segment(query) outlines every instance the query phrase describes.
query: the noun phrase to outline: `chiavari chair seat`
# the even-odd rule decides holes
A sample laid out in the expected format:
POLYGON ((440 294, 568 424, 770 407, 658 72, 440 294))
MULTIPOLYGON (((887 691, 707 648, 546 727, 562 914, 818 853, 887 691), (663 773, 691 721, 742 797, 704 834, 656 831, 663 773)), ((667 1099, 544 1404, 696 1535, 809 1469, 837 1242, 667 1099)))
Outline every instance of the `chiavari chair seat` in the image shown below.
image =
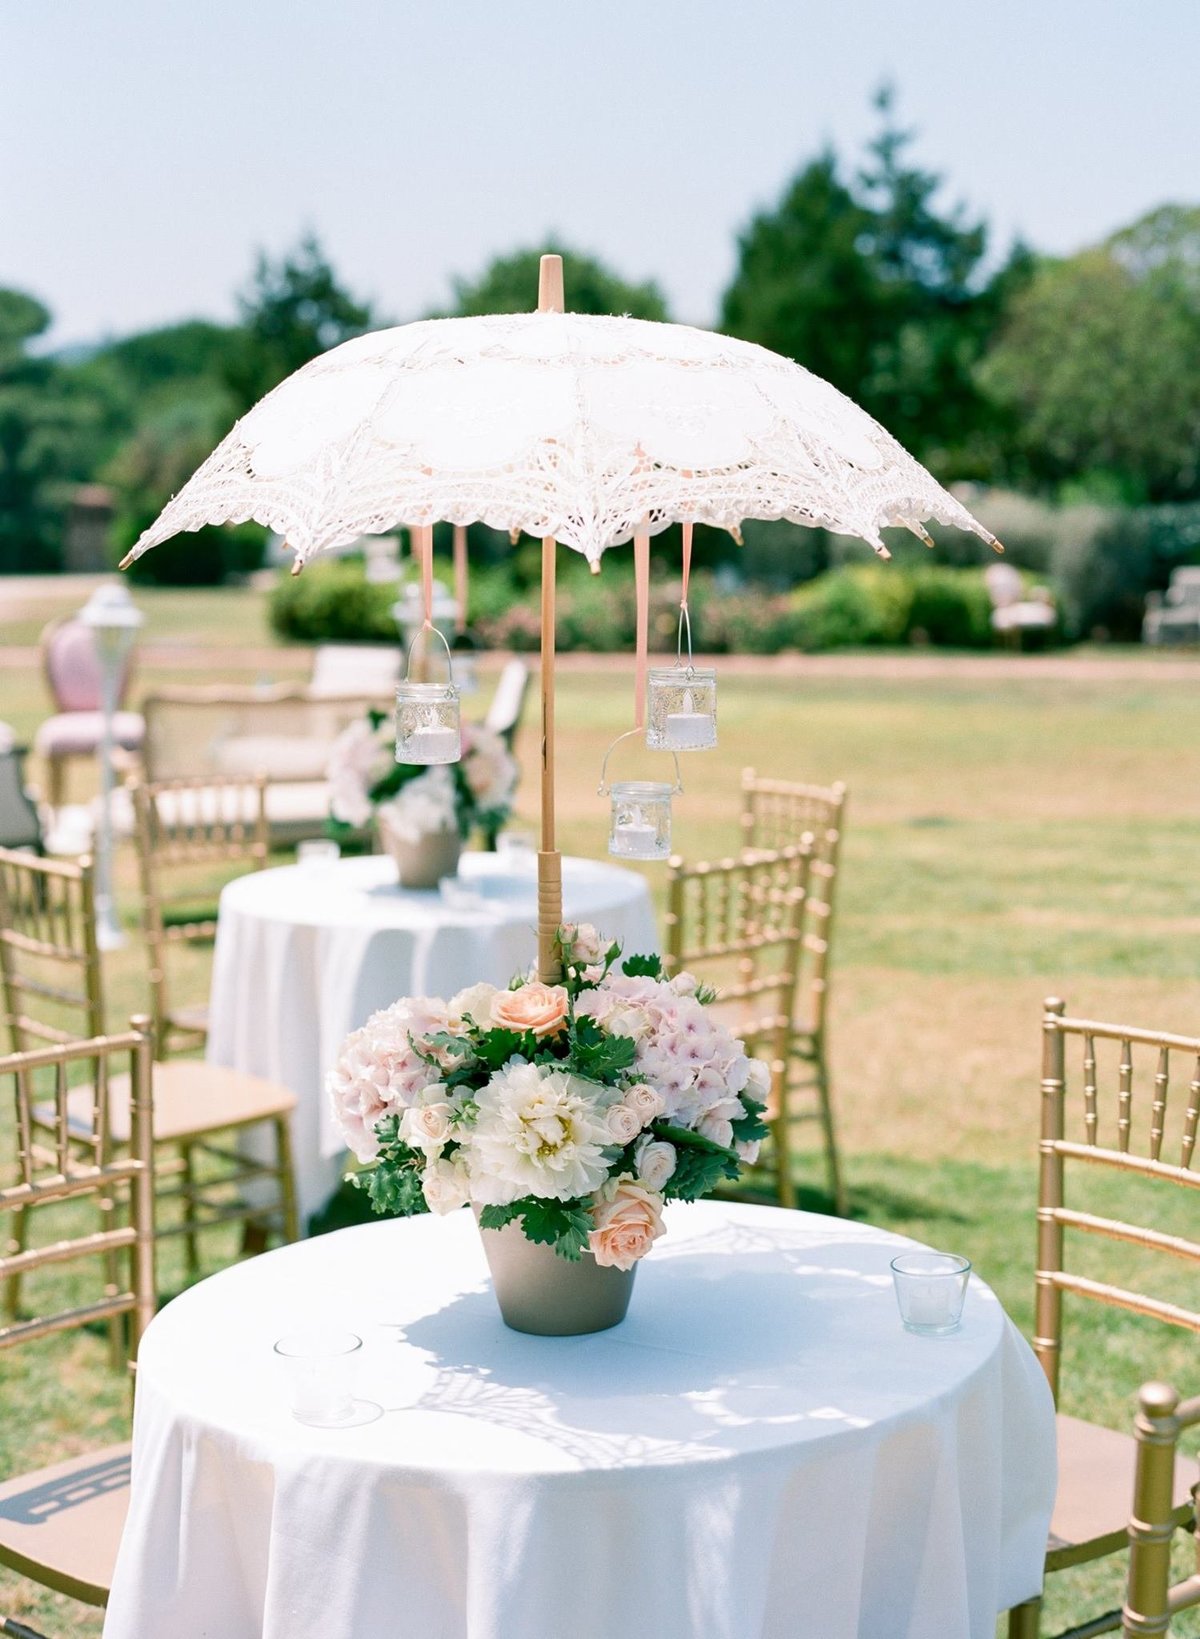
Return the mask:
MULTIPOLYGON (((160 1143, 197 1140, 215 1131, 233 1130, 288 1115, 296 1106, 296 1098, 288 1089, 247 1073, 215 1068, 198 1060, 172 1060, 155 1064, 152 1072, 155 1136, 160 1143)), ((114 1142, 121 1144, 129 1141, 132 1125, 132 1090, 128 1076, 112 1078, 109 1089, 110 1129, 114 1142)), ((73 1088, 68 1095, 68 1124, 73 1136, 89 1129, 93 1091, 86 1085, 73 1088)), ((40 1126, 53 1120, 53 1106, 38 1105, 34 1117, 40 1126)))
MULTIPOLYGON (((0 1058, 0 1121, 12 1130, 16 1180, 0 1187, 0 1283, 26 1280, 26 1291, 36 1295, 34 1311, 0 1325, 0 1359, 11 1349, 32 1347, 45 1338, 104 1322, 131 1364, 155 1307, 155 1207, 150 1018, 140 1017, 126 1034, 45 1047, 0 1058), (88 1131, 72 1135, 68 1128, 68 1101, 77 1073, 91 1076, 88 1131), (117 1145, 108 1124, 113 1084, 121 1078, 129 1088, 130 1127, 127 1144, 117 1145), (46 1141, 38 1139, 32 1115, 38 1104, 52 1112, 46 1141), (31 1207, 45 1214, 46 1234, 30 1245, 29 1220, 31 1207), (73 1211, 75 1204, 91 1199, 96 1205, 100 1227, 73 1211), (46 1268, 73 1275, 70 1283, 39 1284, 46 1268)), ((118 1443, 5 1479, 0 1485, 0 1565, 55 1592, 95 1607, 106 1605, 129 1498, 130 1446, 118 1443)), ((41 1639, 23 1618, 0 1614, 0 1631, 24 1639, 41 1639)))
MULTIPOLYGON (((1057 1402, 1063 1349, 1063 1298, 1087 1300, 1190 1331, 1200 1333, 1200 1311, 1140 1289, 1145 1271, 1138 1265, 1137 1289, 1082 1273, 1068 1258, 1093 1236, 1131 1250, 1162 1267, 1169 1258, 1200 1263, 1200 1241, 1146 1225, 1147 1201, 1129 1194, 1126 1217, 1113 1215, 1110 1193, 1097 1190, 1101 1175, 1149 1188, 1160 1207, 1170 1189, 1200 1187, 1200 1173, 1192 1168, 1200 1116, 1200 1039, 1066 1016, 1064 1002, 1053 997, 1045 1002, 1034 1348, 1057 1402), (1149 1050, 1150 1101, 1135 1099, 1135 1050, 1149 1050), (1080 1050, 1079 1099, 1067 1105, 1069 1042, 1080 1050), (1187 1064, 1186 1097, 1178 1111, 1171 1100, 1173 1058, 1187 1064), (1102 1085, 1115 1067, 1115 1109, 1101 1098, 1102 1085)), ((1108 1557, 1127 1546, 1129 1502, 1134 1486, 1136 1442, 1127 1435, 1060 1412, 1057 1422, 1059 1486, 1045 1561, 1046 1573, 1108 1557)), ((1163 1528, 1168 1545, 1171 1529, 1195 1523, 1191 1490, 1196 1477, 1195 1461, 1176 1460, 1164 1480, 1163 1528)), ((1041 1599, 1009 1612, 1009 1639, 1036 1639, 1041 1632, 1041 1599)), ((1079 1639, 1121 1629, 1121 1612, 1113 1609, 1070 1630, 1059 1639, 1079 1639)))
POLYGON ((94 1607, 106 1605, 129 1500, 130 1446, 128 1442, 83 1454, 0 1483, 0 1562, 17 1573, 94 1607))

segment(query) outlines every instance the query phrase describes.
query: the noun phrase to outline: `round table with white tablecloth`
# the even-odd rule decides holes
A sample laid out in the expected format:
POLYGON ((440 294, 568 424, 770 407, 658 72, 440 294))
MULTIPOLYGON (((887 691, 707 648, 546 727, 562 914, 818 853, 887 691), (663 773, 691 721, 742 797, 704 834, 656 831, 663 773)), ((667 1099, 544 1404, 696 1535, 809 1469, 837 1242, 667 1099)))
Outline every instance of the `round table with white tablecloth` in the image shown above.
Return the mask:
MULTIPOLYGON (((536 960, 536 860, 486 853, 464 853, 450 901, 436 890, 401 889, 390 857, 373 856, 266 870, 238 878, 221 893, 212 980, 207 1056, 210 1062, 265 1077, 290 1088, 300 1101, 293 1122, 293 1148, 301 1218, 319 1209, 344 1172, 345 1146, 322 1087, 345 1036, 402 995, 449 996, 477 980, 503 985, 536 960)), ((658 937, 647 881, 634 871, 602 862, 567 857, 563 862, 564 918, 591 922, 631 953, 657 951, 658 937)))
POLYGON ((947 1337, 916 1337, 901 1329, 888 1268, 901 1240, 863 1225, 771 1208, 710 1202, 668 1209, 668 1232, 640 1267, 628 1319, 603 1335, 546 1339, 507 1331, 498 1316, 472 1214, 381 1222, 300 1243, 220 1272, 172 1301, 148 1327, 138 1364, 132 1498, 105 1627, 106 1638, 324 1639, 331 1634, 391 1639, 992 1639, 996 1612, 1038 1592, 1055 1481, 1053 1405, 1041 1370, 986 1285, 973 1280, 961 1330, 947 1337), (297 1424, 277 1379, 272 1343, 299 1323, 351 1328, 364 1342, 358 1391, 383 1409, 374 1422, 331 1430, 297 1424))

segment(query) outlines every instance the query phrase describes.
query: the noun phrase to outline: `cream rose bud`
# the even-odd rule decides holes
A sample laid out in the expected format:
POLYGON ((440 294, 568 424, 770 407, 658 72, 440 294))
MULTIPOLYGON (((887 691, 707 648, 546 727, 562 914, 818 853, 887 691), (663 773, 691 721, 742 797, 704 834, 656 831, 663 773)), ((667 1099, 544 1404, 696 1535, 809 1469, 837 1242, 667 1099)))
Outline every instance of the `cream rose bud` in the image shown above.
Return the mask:
POLYGON ((628 1089, 622 1101, 640 1117, 640 1126, 645 1126, 665 1113, 666 1105, 662 1095, 647 1083, 640 1083, 628 1089))
POLYGON ((592 924, 581 923, 564 932, 569 931, 569 946, 574 956, 580 961, 587 963, 598 962, 602 960, 611 941, 605 941, 592 924))
POLYGON ((436 1148, 444 1144, 449 1136, 453 1112, 449 1104, 442 1102, 406 1109, 401 1121, 400 1136, 406 1143, 423 1148, 436 1148))
POLYGON ((449 1005, 449 1011, 452 1017, 461 1018, 469 1015, 480 1028, 487 1029, 491 1022, 491 1006, 499 988, 484 981, 458 992, 449 1005))
POLYGON ((752 1166, 757 1162, 762 1142, 758 1140, 739 1141, 734 1147, 739 1159, 745 1166, 752 1166))
POLYGON ((677 1155, 674 1145, 646 1134, 633 1152, 639 1180, 650 1190, 660 1193, 675 1171, 677 1163, 677 1155))
POLYGON ((640 1184, 623 1178, 609 1181, 595 1197, 592 1208, 593 1228, 589 1234, 589 1247, 598 1265, 615 1267, 627 1271, 646 1253, 665 1228, 662 1222, 662 1196, 640 1184))
POLYGON ((642 1129, 643 1121, 637 1112, 626 1101, 610 1106, 606 1114, 606 1120, 609 1131, 615 1142, 624 1145, 632 1141, 642 1129))
POLYGON ((427 1205, 431 1211, 440 1215, 462 1207, 469 1200, 469 1181, 466 1167, 456 1159, 437 1159, 429 1162, 422 1173, 422 1189, 427 1205))
POLYGON ((771 1090, 771 1069, 762 1059, 750 1058, 748 1073, 743 1090, 751 1094, 758 1102, 765 1103, 771 1090))
POLYGON ((514 991, 498 992, 492 999, 490 1012, 492 1024, 521 1032, 530 1031, 539 1037, 557 1033, 565 1024, 568 1011, 568 994, 563 986, 549 986, 534 980, 514 991))
POLYGON ((698 981, 695 975, 689 971, 683 970, 669 981, 669 987, 676 996, 693 996, 698 988, 698 981))

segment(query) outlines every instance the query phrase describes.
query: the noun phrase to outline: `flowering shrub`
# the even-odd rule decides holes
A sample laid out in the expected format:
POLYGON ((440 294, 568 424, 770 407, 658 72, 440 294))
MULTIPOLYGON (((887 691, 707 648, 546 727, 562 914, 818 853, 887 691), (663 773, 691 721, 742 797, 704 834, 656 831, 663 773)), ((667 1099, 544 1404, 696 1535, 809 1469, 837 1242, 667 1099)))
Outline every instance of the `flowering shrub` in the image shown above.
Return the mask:
POLYGON ((480 724, 462 727, 462 757, 457 763, 430 766, 396 763, 390 717, 372 710, 365 718, 349 725, 333 744, 326 772, 331 788, 331 814, 335 826, 363 828, 375 814, 384 813, 395 833, 413 842, 426 833, 456 829, 465 840, 475 825, 492 832, 504 824, 510 813, 518 776, 517 764, 498 735, 480 724))
POLYGON ((327 1084, 346 1141, 368 1169, 352 1177, 378 1212, 447 1212, 471 1202, 488 1229, 519 1221, 525 1235, 573 1261, 589 1250, 598 1263, 629 1270, 661 1233, 665 1200, 695 1200, 757 1158, 770 1074, 707 1010, 715 996, 686 972, 667 980, 658 956, 627 958, 586 923, 559 930, 564 983, 548 986, 530 977, 505 990, 481 982, 449 1000, 406 999, 377 1014, 347 1039, 327 1084))

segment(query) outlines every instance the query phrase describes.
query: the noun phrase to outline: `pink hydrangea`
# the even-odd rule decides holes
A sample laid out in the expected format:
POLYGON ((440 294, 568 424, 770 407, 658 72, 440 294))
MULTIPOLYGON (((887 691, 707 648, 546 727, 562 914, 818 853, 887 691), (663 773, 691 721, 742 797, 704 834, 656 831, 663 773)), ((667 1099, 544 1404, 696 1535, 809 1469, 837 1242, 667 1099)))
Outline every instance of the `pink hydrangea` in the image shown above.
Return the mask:
POLYGON ((445 1003, 429 998, 406 998, 373 1015, 364 1026, 346 1038, 336 1063, 325 1080, 338 1122, 352 1151, 362 1163, 373 1159, 379 1148, 374 1126, 387 1114, 400 1115, 416 1103, 421 1092, 442 1079, 439 1066, 425 1062, 414 1050, 411 1041, 448 1028, 449 1018, 445 1003))
POLYGON ((628 977, 615 972, 601 985, 582 994, 576 1011, 591 1015, 608 1030, 631 1036, 636 1044, 635 1073, 663 1096, 666 1121, 704 1132, 718 1142, 729 1144, 732 1138, 731 1122, 744 1113, 737 1096, 750 1083, 752 1062, 743 1045, 692 994, 680 994, 670 983, 645 976, 628 977))

